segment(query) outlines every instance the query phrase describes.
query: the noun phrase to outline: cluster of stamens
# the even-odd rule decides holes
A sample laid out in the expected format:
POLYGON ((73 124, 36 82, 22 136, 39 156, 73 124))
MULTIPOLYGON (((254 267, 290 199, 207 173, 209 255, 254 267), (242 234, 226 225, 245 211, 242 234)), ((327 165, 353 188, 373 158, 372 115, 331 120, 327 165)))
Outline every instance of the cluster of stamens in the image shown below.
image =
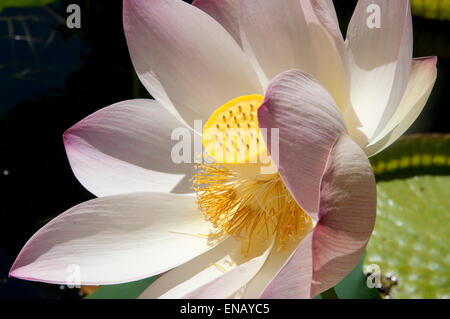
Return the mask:
POLYGON ((214 164, 197 164, 197 173, 194 179, 194 188, 197 194, 199 208, 205 214, 207 218, 218 230, 218 234, 224 234, 232 235, 241 240, 241 253, 245 255, 249 252, 252 240, 268 240, 275 239, 277 243, 277 249, 281 249, 291 240, 296 240, 301 237, 311 221, 309 217, 298 205, 292 197, 279 176, 262 179, 251 179, 240 176, 239 174, 213 163, 214 164))

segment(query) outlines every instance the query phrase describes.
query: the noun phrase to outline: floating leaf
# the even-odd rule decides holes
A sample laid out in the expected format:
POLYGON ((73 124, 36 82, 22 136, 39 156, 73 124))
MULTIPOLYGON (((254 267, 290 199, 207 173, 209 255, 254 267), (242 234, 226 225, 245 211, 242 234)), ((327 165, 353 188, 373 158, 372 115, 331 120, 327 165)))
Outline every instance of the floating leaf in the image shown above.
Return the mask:
POLYGON ((427 135, 419 134, 404 136, 384 151, 370 159, 373 169, 378 181, 399 178, 403 178, 426 174, 437 175, 450 175, 450 134, 431 134, 427 135))
POLYGON ((43 6, 50 3, 56 2, 58 0, 2 0, 0 4, 0 12, 2 12, 5 8, 10 7, 32 7, 43 6))
POLYGON ((386 294, 393 298, 450 298, 450 250, 448 244, 450 233, 450 193, 449 158, 450 140, 448 135, 416 135, 403 138, 386 151, 375 157, 372 161, 377 179, 378 200, 377 217, 375 228, 367 248, 366 265, 376 264, 381 268, 383 288, 386 294), (386 280, 390 276, 394 276, 397 280, 386 280))
POLYGON ((450 20, 450 0, 411 0, 411 4, 412 12, 414 15, 430 19, 450 20))

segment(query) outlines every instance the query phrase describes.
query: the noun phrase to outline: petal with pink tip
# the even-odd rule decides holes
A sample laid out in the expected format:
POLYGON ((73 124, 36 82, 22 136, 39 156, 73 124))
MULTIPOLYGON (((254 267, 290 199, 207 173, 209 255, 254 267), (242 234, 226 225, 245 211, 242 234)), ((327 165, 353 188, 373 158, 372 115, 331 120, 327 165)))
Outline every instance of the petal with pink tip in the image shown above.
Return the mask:
POLYGON ((137 280, 161 273, 184 263, 214 247, 215 242, 206 237, 212 231, 211 223, 207 222, 197 208, 195 196, 157 193, 133 193, 94 199, 75 206, 54 219, 42 228, 27 242, 14 263, 10 272, 10 276, 28 280, 62 284, 66 284, 72 279, 83 285, 94 285, 115 284, 137 280), (70 271, 75 265, 80 278, 72 278, 70 271))
POLYGON ((352 140, 347 134, 343 134, 332 148, 322 180, 320 197, 319 220, 313 231, 300 244, 263 293, 262 298, 310 298, 334 286, 344 278, 357 264, 363 253, 374 226, 376 213, 376 186, 374 176, 370 165, 364 153, 352 140))
POLYGON ((192 132, 159 104, 152 100, 130 100, 121 102, 102 109, 87 117, 69 129, 64 134, 64 142, 69 161, 75 175, 84 187, 97 196, 105 196, 123 193, 151 191, 166 192, 191 192, 190 185, 187 181, 192 175, 193 169, 192 164, 175 164, 171 157, 172 148, 178 142, 171 139, 172 134, 175 129, 182 129, 186 134, 183 138, 191 138, 187 143, 190 152, 194 136, 192 132))
POLYGON ((437 75, 436 62, 437 64, 437 57, 429 57, 425 58, 414 58, 411 73, 407 88, 398 109, 385 128, 364 150, 369 157, 374 155, 380 152, 390 145, 395 141, 410 127, 420 114, 428 100, 435 83, 437 75))
POLYGON ((223 26, 233 37, 238 44, 241 45, 240 33, 239 22, 239 0, 194 0, 192 5, 197 7, 207 13, 223 26))
POLYGON ((389 0, 360 0, 356 7, 348 28, 347 37, 349 60, 349 64, 351 75, 351 104, 353 109, 346 115, 346 119, 354 111, 362 125, 361 129, 369 140, 377 135, 385 126, 396 110, 406 89, 411 70, 412 56, 412 22, 410 5, 408 0, 393 1, 389 0))
POLYGON ((202 120, 204 124, 216 109, 235 97, 250 94, 262 94, 262 89, 255 71, 234 39, 222 26, 205 12, 193 6, 178 0, 126 0, 123 7, 123 23, 128 46, 134 67, 140 79, 152 96, 173 113, 181 116, 188 125, 192 125, 195 120, 202 120))
POLYGON ((279 129, 278 156, 271 154, 283 181, 300 206, 315 219, 317 218, 320 181, 331 149, 338 137, 346 131, 344 120, 334 101, 325 88, 307 74, 297 70, 293 70, 282 73, 269 84, 263 104, 258 110, 258 119, 261 128, 267 129, 266 143, 270 152, 272 150, 271 139, 271 129, 279 129))

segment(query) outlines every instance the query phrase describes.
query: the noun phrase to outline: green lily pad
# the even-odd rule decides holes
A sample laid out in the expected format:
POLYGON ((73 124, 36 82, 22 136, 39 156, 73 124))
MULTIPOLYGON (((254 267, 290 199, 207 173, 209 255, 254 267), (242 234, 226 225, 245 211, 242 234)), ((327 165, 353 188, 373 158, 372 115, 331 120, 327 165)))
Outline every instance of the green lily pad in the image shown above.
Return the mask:
POLYGON ((371 158, 369 158, 378 182, 380 181, 411 177, 419 175, 450 175, 450 134, 415 134, 405 136, 400 139, 381 153, 371 158))
POLYGON ((43 6, 50 3, 56 2, 58 0, 2 0, 0 4, 0 12, 2 12, 5 8, 10 7, 32 7, 43 6))
POLYGON ((377 179, 378 201, 376 225, 368 246, 364 265, 378 265, 382 275, 382 282, 386 295, 392 298, 450 298, 450 249, 448 243, 450 236, 450 177, 448 173, 449 136, 428 135, 404 137, 390 149, 371 160, 377 179), (387 280, 392 275, 396 280, 387 280))
POLYGON ((450 20, 450 0, 411 0, 411 4, 412 12, 414 15, 430 19, 450 20))

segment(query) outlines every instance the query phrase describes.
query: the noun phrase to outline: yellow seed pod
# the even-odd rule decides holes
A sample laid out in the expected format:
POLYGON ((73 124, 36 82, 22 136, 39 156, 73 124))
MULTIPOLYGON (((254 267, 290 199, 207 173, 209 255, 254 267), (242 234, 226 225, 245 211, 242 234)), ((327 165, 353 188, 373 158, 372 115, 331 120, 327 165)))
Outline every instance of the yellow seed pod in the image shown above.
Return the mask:
POLYGON ((258 95, 240 96, 228 102, 216 110, 211 116, 203 128, 203 134, 202 141, 206 151, 217 163, 226 164, 239 164, 258 163, 259 154, 265 154, 266 148, 260 130, 257 118, 257 111, 263 101, 263 96, 258 95))

